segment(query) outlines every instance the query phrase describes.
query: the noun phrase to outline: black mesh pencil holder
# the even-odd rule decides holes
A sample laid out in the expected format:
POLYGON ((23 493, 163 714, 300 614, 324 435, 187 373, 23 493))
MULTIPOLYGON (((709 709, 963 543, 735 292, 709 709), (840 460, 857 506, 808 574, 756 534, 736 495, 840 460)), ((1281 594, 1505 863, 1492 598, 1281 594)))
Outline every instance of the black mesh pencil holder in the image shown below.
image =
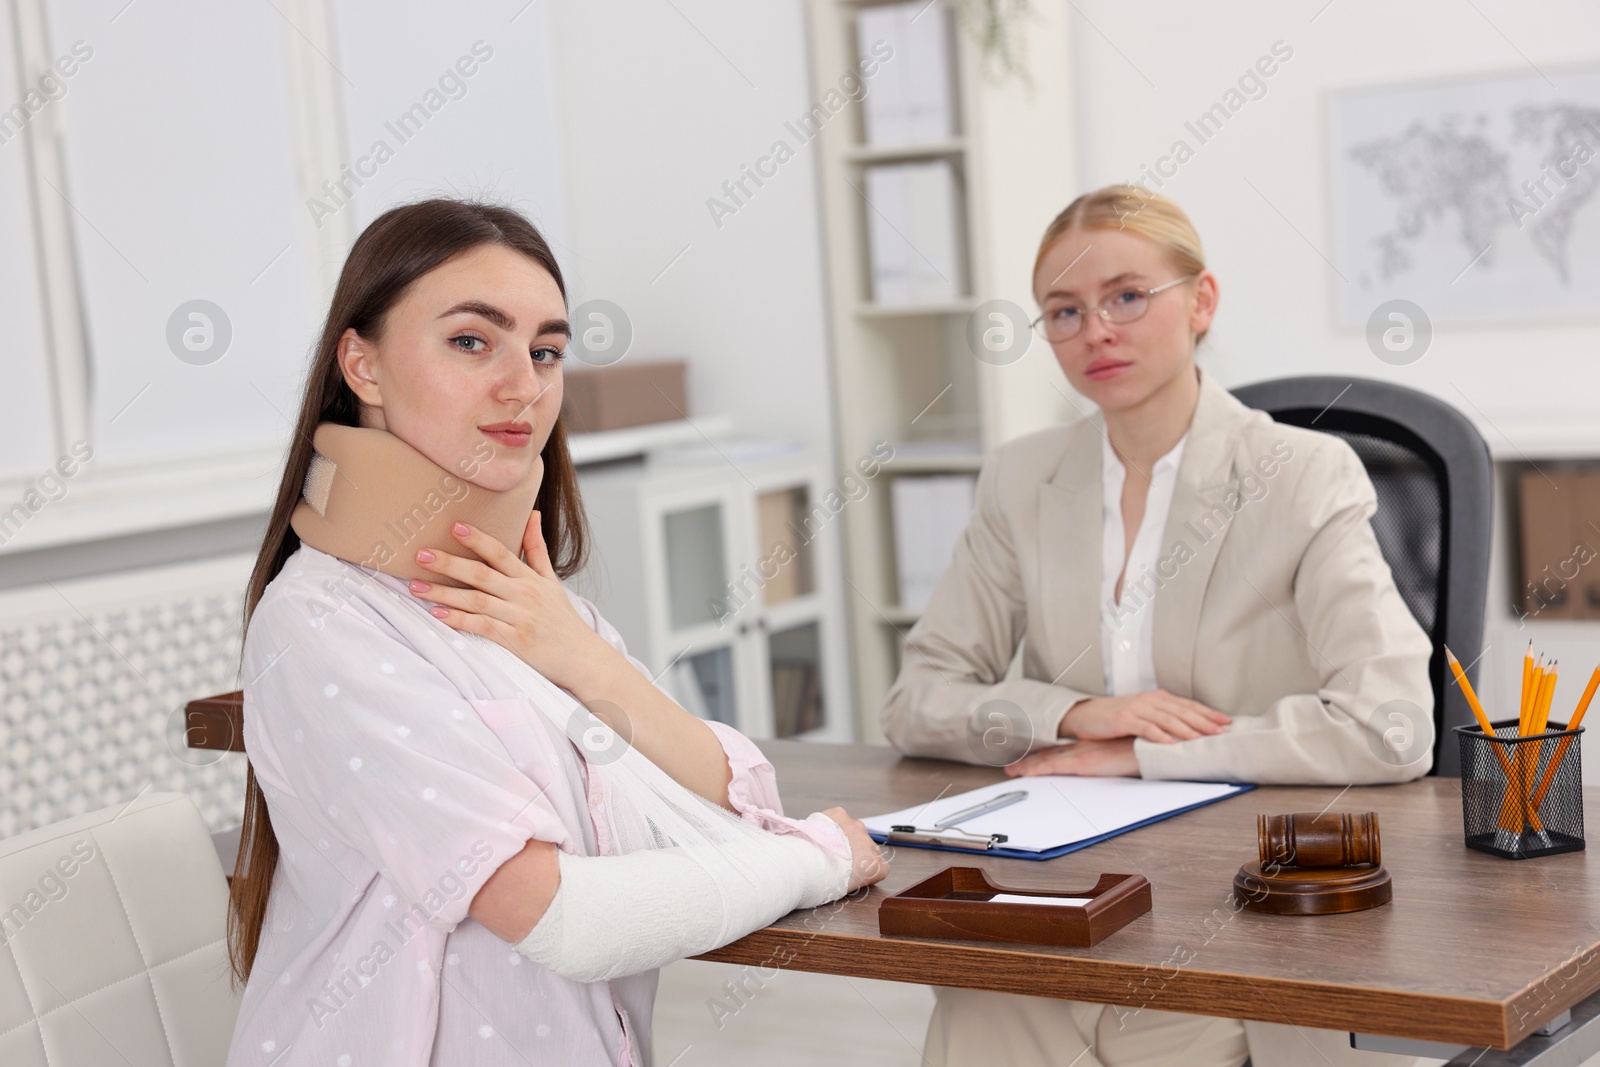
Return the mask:
POLYGON ((1497 740, 1490 740, 1477 725, 1455 727, 1459 737, 1465 842, 1468 847, 1507 858, 1524 859, 1584 849, 1580 747, 1583 728, 1574 731, 1554 730, 1525 737, 1517 736, 1517 720, 1492 722, 1497 740))

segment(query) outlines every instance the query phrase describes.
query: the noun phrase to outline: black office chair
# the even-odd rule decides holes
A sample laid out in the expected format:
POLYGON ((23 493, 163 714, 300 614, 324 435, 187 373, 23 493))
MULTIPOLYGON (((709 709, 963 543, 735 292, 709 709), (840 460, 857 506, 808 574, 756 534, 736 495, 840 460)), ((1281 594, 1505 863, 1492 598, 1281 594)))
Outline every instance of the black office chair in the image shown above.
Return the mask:
POLYGON ((1375 487, 1378 505, 1371 523, 1402 598, 1435 645, 1429 668, 1435 699, 1436 744, 1433 774, 1459 776, 1459 748, 1451 728, 1476 721, 1444 659, 1445 643, 1461 658, 1471 681, 1477 683, 1477 659, 1482 648, 1492 516, 1492 466, 1488 448, 1473 424, 1452 406, 1430 395, 1386 382, 1361 378, 1308 376, 1253 383, 1232 391, 1247 406, 1268 412, 1276 421, 1338 435, 1354 447, 1375 487))

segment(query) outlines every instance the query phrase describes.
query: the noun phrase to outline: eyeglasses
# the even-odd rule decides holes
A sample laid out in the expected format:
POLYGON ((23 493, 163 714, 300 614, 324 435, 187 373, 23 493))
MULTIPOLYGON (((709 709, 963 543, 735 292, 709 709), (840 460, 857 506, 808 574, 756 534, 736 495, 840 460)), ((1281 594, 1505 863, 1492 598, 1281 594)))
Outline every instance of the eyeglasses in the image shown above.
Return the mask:
POLYGON ((1197 274, 1189 274, 1152 288, 1129 288, 1120 290, 1092 309, 1070 304, 1049 308, 1031 324, 1048 342, 1057 343, 1071 339, 1080 333, 1086 321, 1086 311, 1096 312, 1108 323, 1128 323, 1143 317, 1147 311, 1152 296, 1194 278, 1197 274))

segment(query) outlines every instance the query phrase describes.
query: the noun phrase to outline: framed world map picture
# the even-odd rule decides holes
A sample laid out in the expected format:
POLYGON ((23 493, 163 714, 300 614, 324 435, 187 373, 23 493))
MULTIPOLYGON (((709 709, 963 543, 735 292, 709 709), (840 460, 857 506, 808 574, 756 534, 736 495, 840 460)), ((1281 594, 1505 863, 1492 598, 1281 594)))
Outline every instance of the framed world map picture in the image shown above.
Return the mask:
POLYGON ((1362 325, 1377 306, 1395 298, 1414 301, 1435 321, 1526 320, 1600 315, 1600 67, 1535 69, 1518 72, 1330 93, 1328 122, 1336 246, 1346 282, 1338 286, 1337 313, 1340 324, 1362 325))

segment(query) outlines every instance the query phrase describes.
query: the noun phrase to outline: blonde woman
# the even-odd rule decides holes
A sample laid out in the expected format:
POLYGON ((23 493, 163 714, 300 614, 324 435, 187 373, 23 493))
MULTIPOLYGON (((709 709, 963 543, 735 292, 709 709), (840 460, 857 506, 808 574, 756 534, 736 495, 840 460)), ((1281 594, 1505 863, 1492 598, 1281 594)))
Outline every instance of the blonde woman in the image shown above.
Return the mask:
MULTIPOLYGON (((1195 363, 1195 349, 1217 314, 1219 288, 1191 222, 1175 203, 1139 188, 1113 185, 1076 199, 1047 227, 1034 268, 1037 324, 1071 385, 1099 409, 1092 417, 1010 441, 989 456, 979 477, 974 514, 946 572, 909 637, 901 673, 881 710, 885 733, 905 754, 1006 765, 1010 775, 1079 774, 1341 786, 1410 780, 1429 771, 1433 739, 1429 640, 1402 602, 1369 524, 1376 496, 1356 453, 1339 438, 1279 424, 1238 402, 1195 363), (1008 679, 1008 666, 1024 637, 1021 677, 1008 679), (1394 748, 1396 708, 1412 735, 1394 748)), ((1255 1067, 1309 1063, 1410 1063, 1409 1059, 1352 1052, 1344 1033, 940 988, 926 1048, 931 1063, 1236 1066, 1251 1056, 1255 1067)))

